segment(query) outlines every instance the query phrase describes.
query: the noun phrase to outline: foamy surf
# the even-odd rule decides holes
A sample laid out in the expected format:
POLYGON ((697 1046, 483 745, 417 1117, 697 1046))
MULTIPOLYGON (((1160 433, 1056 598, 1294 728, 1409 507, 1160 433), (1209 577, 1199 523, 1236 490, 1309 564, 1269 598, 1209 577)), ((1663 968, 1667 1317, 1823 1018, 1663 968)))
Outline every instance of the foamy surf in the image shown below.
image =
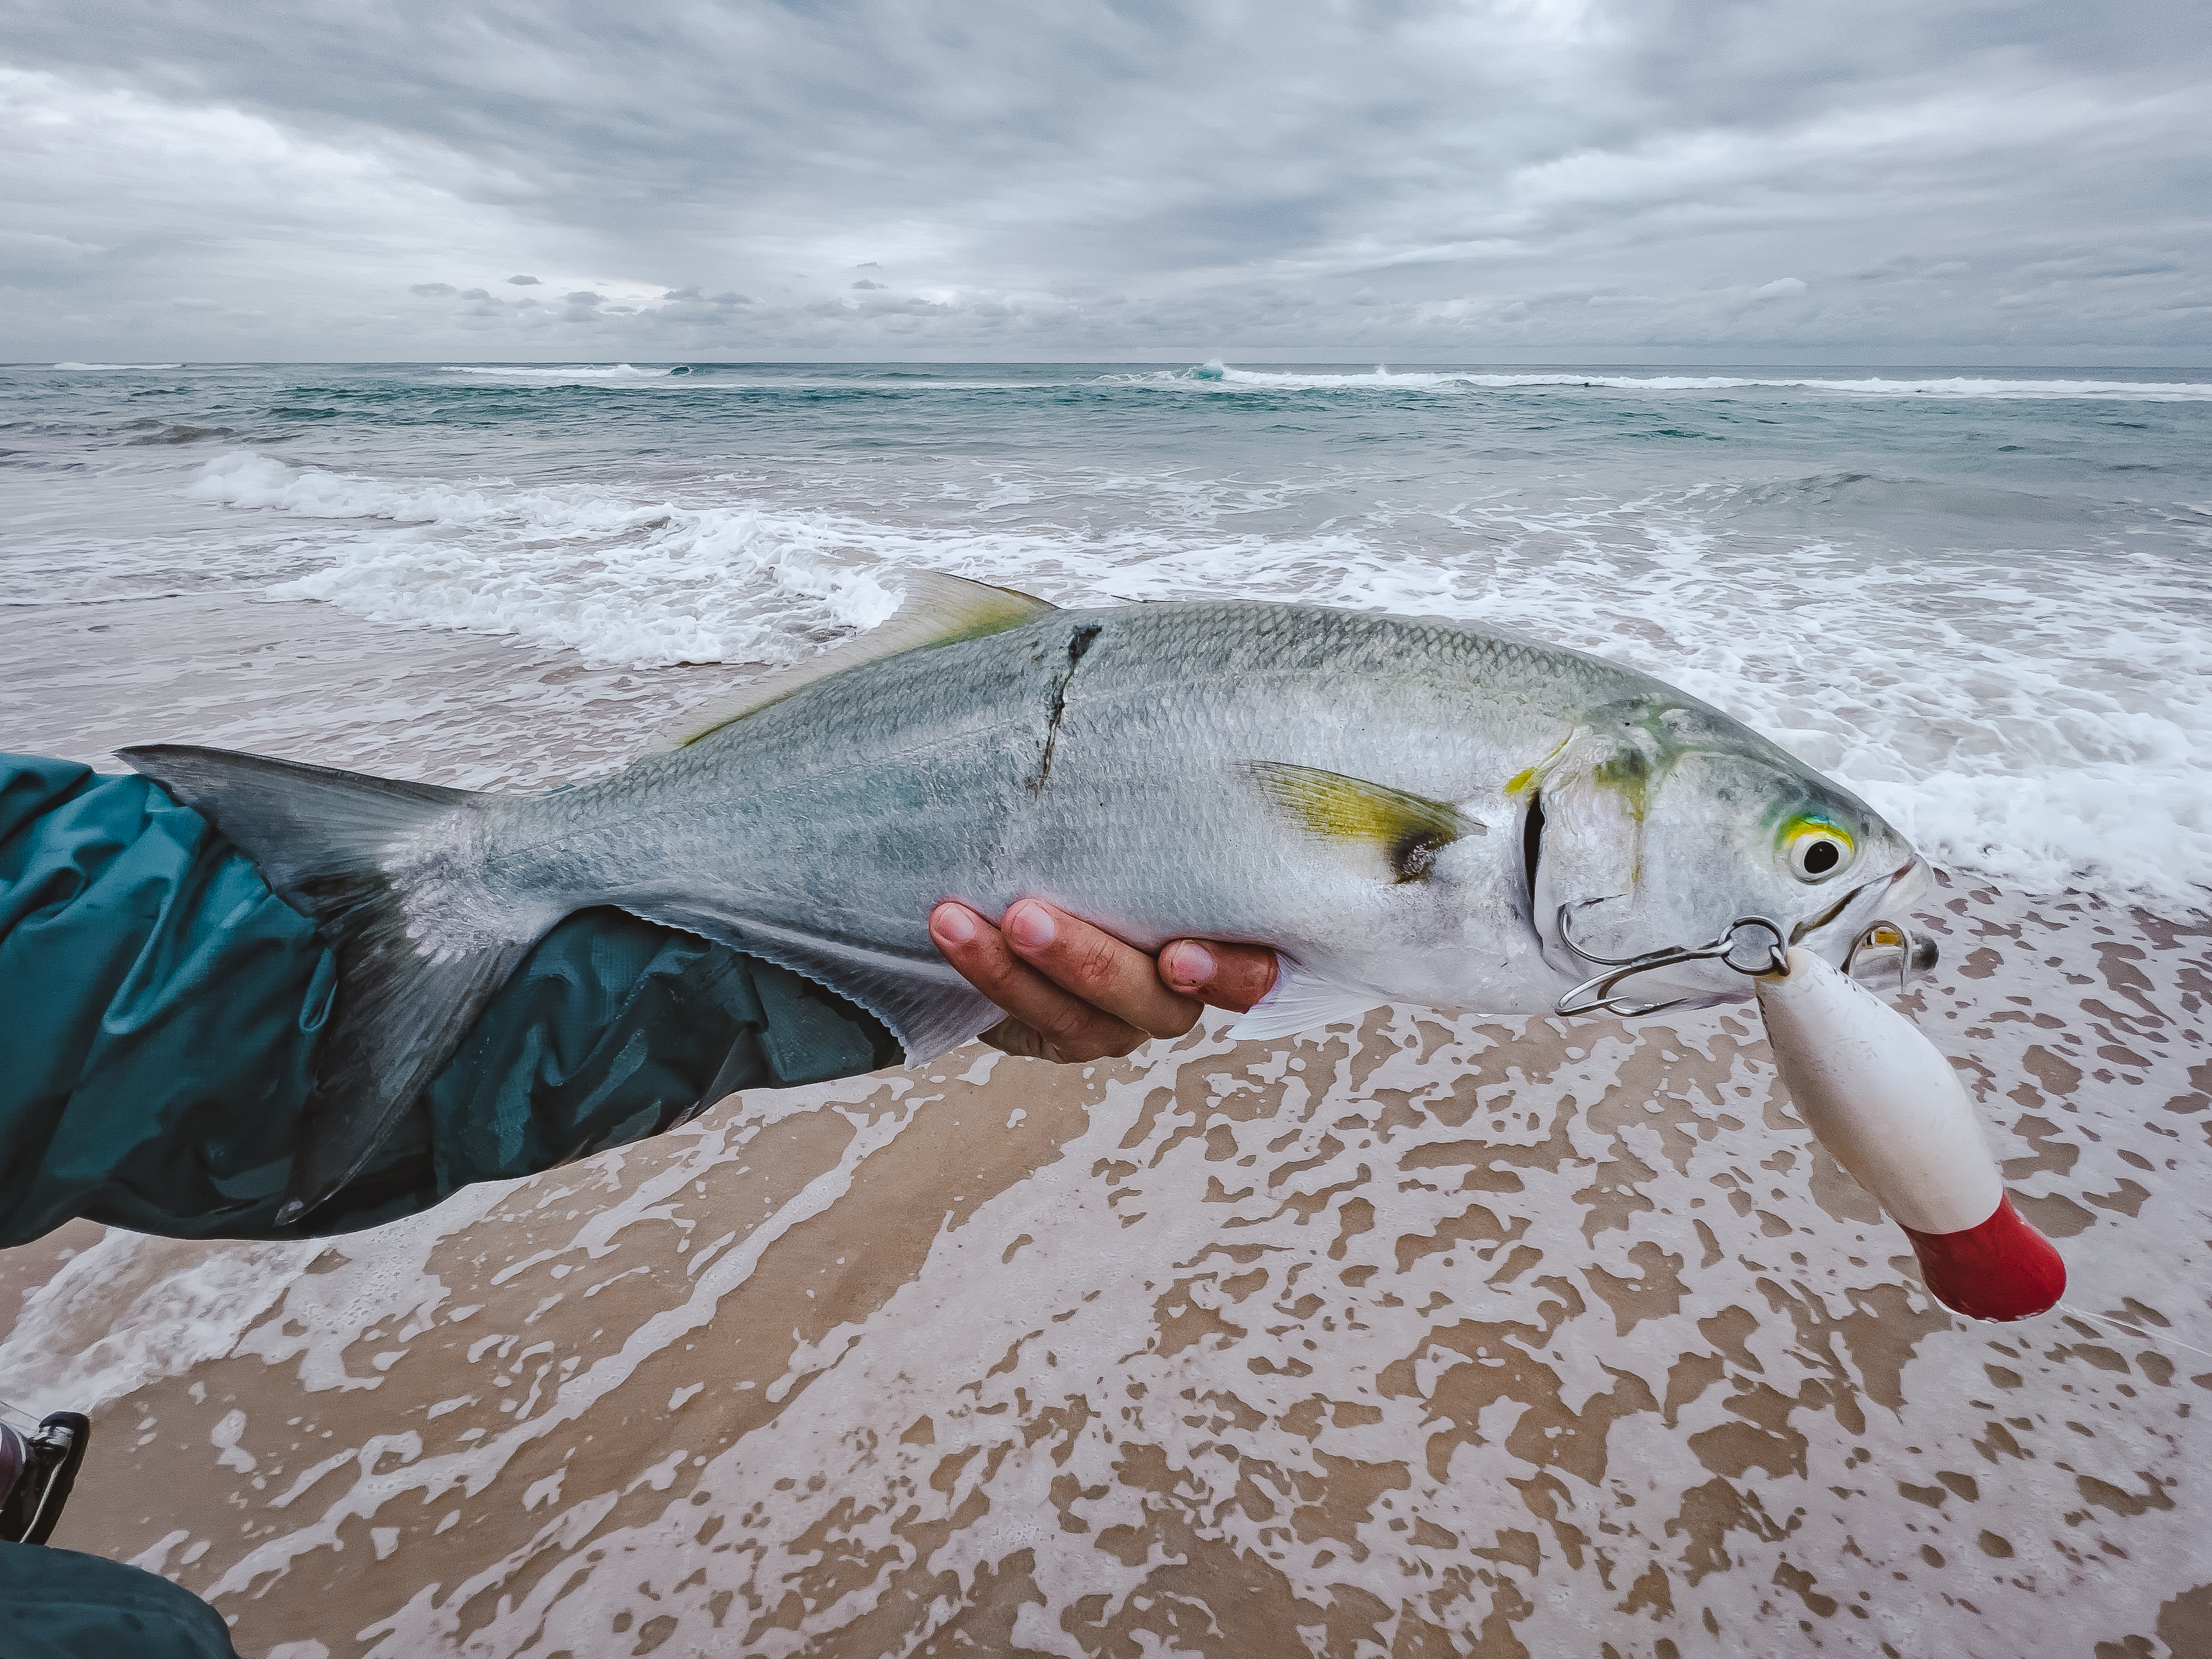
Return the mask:
POLYGON ((666 367, 639 368, 626 362, 611 364, 539 365, 445 365, 440 372, 532 380, 612 380, 664 379, 684 371, 666 367))
POLYGON ((428 532, 394 531, 348 544, 325 569, 269 588, 269 598, 325 600, 370 620, 502 635, 577 650, 587 662, 651 667, 687 663, 787 663, 824 638, 883 620, 896 605, 896 587, 854 560, 840 526, 790 514, 624 501, 586 489, 529 490, 494 484, 398 483, 288 465, 243 452, 213 461, 188 490, 200 499, 319 519, 382 520, 428 532))
POLYGON ((872 377, 812 378, 787 374, 769 378, 723 364, 642 366, 622 363, 609 365, 445 365, 436 372, 549 383, 654 386, 664 391, 741 392, 813 391, 842 392, 915 393, 1048 391, 1056 384, 1027 380, 954 379, 918 371, 872 377))

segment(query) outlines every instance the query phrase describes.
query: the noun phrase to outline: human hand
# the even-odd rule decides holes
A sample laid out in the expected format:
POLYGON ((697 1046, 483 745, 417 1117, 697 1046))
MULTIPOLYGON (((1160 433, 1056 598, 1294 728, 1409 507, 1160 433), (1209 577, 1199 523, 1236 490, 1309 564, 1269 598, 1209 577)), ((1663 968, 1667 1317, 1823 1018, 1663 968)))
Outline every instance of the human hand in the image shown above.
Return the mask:
POLYGON ((1187 939, 1171 940, 1155 958, 1105 932, 1041 901, 1025 898, 1011 906, 997 927, 966 905, 949 900, 933 910, 929 924, 932 939, 951 964, 1010 1017, 983 1034, 983 1040, 1009 1053, 1071 1064, 1127 1054, 1152 1036, 1178 1036, 1192 1029, 1206 1005, 1242 1012, 1263 998, 1275 983, 1278 963, 1267 947, 1187 939))

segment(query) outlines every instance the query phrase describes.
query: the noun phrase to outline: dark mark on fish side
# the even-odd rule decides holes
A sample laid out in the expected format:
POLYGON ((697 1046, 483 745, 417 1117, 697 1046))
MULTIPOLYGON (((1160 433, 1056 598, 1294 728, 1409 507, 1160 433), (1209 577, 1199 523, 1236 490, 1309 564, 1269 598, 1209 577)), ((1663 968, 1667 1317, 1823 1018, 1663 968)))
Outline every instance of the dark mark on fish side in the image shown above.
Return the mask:
POLYGON ((1404 838, 1391 851, 1390 860, 1398 884, 1425 879, 1432 871, 1438 853, 1455 837, 1425 830, 1404 838))
POLYGON ((1030 787, 1033 793, 1040 793, 1048 781, 1060 726, 1065 711, 1067 689, 1079 664, 1103 626, 1093 623, 1079 628, 1071 636, 1067 647, 1067 667, 1054 683, 1053 697, 1048 717, 1047 734, 1036 774, 1030 787))

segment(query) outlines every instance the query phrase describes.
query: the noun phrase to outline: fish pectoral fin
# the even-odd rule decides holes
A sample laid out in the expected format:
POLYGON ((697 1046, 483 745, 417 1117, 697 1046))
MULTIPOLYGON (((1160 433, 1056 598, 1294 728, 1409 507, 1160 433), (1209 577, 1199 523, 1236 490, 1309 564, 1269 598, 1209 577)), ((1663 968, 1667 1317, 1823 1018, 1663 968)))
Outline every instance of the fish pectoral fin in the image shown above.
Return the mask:
POLYGON ((1006 1017, 942 958, 920 959, 857 942, 815 934, 784 925, 680 903, 623 906, 646 921, 690 932, 795 972, 860 1006, 882 1022, 901 1045, 908 1065, 921 1065, 972 1039, 1006 1017))
POLYGON ((1439 850, 1465 836, 1487 834, 1487 826, 1449 804, 1343 775, 1291 763, 1256 762, 1246 767, 1272 807, 1311 834, 1326 841, 1370 847, 1383 854, 1398 884, 1423 879, 1429 874, 1439 850))
POLYGON ((1342 984, 1310 973, 1287 958, 1279 957, 1278 980, 1267 996, 1242 1016, 1229 1030, 1232 1040, 1261 1040, 1286 1036, 1340 1021, 1357 1020, 1384 1000, 1371 991, 1342 984))
POLYGON ((790 696, 808 685, 854 667, 913 649, 946 645, 1001 632, 1058 607, 1030 595, 927 570, 901 571, 904 593, 897 611, 883 623, 819 655, 750 683, 732 695, 698 706, 680 717, 651 747, 659 752, 683 748, 717 730, 790 696))

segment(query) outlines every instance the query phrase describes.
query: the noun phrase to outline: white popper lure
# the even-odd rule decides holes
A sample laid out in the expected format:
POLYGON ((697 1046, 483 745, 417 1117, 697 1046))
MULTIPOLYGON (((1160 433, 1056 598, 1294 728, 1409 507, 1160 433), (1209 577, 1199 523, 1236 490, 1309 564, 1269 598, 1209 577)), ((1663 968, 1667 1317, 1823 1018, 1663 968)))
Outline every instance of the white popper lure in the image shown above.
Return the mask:
POLYGON ((2054 1247, 2017 1214, 2006 1194, 1971 1100, 1949 1062, 1920 1030, 1889 1005, 1804 949, 1789 951, 1786 974, 1758 977, 1757 994, 1778 1065, 1799 1112, 1821 1143, 1902 1226, 1911 1240, 1929 1291, 1948 1308, 1976 1318, 2014 1322, 2045 1312, 2059 1300, 2065 1285, 2065 1267, 2054 1247))

